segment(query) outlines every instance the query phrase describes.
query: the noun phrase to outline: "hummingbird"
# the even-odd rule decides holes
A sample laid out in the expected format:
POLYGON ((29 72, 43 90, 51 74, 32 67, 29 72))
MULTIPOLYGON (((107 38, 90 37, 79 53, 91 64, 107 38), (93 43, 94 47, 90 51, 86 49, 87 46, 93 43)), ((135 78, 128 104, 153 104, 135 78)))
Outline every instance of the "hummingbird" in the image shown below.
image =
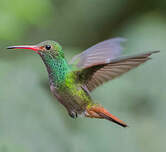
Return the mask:
POLYGON ((160 52, 158 51, 153 51, 136 55, 128 56, 121 56, 122 49, 121 42, 125 42, 125 38, 113 38, 101 42, 87 49, 83 52, 73 57, 70 62, 66 60, 62 46, 58 42, 50 40, 45 41, 35 45, 28 45, 10 46, 6 49, 29 49, 35 51, 42 59, 46 67, 48 73, 50 89, 52 93, 57 99, 60 103, 64 105, 68 113, 72 118, 76 118, 81 115, 86 117, 93 118, 105 119, 115 123, 123 127, 127 127, 128 125, 117 117, 113 115, 101 105, 97 103, 91 98, 90 93, 96 88, 104 83, 117 77, 123 74, 145 62, 150 59, 150 56, 154 53, 160 52))

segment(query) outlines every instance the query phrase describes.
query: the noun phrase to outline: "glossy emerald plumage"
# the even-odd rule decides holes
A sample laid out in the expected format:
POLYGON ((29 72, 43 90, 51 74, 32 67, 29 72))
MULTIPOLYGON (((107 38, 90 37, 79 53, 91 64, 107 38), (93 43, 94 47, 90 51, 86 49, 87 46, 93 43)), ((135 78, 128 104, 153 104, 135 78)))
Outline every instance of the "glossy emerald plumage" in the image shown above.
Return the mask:
POLYGON ((77 81, 77 77, 74 66, 69 65, 66 60, 62 49, 58 43, 45 41, 37 45, 42 46, 51 45, 51 50, 39 51, 38 52, 46 66, 49 76, 49 80, 51 89, 53 93, 61 102, 67 108, 70 115, 74 117, 78 114, 82 114, 84 112, 85 108, 87 105, 92 103, 93 102, 90 97, 87 93, 82 87, 82 84, 77 81))

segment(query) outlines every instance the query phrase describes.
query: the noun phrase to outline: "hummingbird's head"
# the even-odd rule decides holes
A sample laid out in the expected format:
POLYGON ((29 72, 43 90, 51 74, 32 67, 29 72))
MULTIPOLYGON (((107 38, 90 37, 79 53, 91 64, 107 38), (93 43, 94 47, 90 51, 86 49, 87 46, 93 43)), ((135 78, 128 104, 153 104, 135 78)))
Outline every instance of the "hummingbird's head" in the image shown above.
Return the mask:
POLYGON ((42 42, 35 45, 26 45, 10 46, 6 48, 9 49, 28 49, 32 50, 36 52, 40 55, 42 56, 49 55, 56 56, 60 56, 64 57, 64 56, 61 45, 57 42, 51 40, 47 40, 47 41, 42 42))

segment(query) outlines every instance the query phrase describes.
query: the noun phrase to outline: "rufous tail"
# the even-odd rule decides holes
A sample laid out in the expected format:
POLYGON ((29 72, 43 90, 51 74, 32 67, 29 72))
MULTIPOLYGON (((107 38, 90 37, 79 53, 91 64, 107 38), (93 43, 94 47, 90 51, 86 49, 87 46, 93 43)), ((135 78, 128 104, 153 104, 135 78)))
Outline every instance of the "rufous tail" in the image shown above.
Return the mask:
POLYGON ((89 106, 86 108, 85 115, 87 117, 94 118, 105 119, 113 122, 123 127, 127 127, 127 124, 125 123, 121 120, 115 116, 110 113, 105 109, 101 106, 99 105, 92 105, 94 106, 89 106))

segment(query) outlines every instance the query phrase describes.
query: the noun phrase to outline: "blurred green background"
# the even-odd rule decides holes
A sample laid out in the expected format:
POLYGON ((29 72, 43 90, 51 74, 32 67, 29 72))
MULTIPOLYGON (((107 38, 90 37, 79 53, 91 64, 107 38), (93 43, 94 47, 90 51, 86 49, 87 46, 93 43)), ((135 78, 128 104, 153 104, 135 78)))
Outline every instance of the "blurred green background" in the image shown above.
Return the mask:
POLYGON ((166 0, 160 0, 156 1, 144 0, 80 0, 1 0, 0 3, 0 152, 102 152, 112 152, 116 151, 131 152, 162 152, 166 150, 166 95, 165 91, 166 75, 166 56, 165 52, 166 48, 166 0), (129 128, 122 128, 107 121, 84 118, 79 118, 75 120, 69 117, 63 106, 58 103, 51 94, 49 90, 47 73, 43 63, 38 55, 31 51, 22 51, 6 50, 5 47, 10 45, 27 44, 35 44, 47 39, 57 40, 64 48, 65 53, 68 59, 87 48, 96 43, 111 37, 118 37, 120 36, 129 39, 124 45, 124 54, 132 54, 146 51, 161 50, 161 53, 152 55, 153 59, 141 66, 117 79, 103 85, 92 93, 93 98, 104 106, 120 118, 128 123, 129 128))

